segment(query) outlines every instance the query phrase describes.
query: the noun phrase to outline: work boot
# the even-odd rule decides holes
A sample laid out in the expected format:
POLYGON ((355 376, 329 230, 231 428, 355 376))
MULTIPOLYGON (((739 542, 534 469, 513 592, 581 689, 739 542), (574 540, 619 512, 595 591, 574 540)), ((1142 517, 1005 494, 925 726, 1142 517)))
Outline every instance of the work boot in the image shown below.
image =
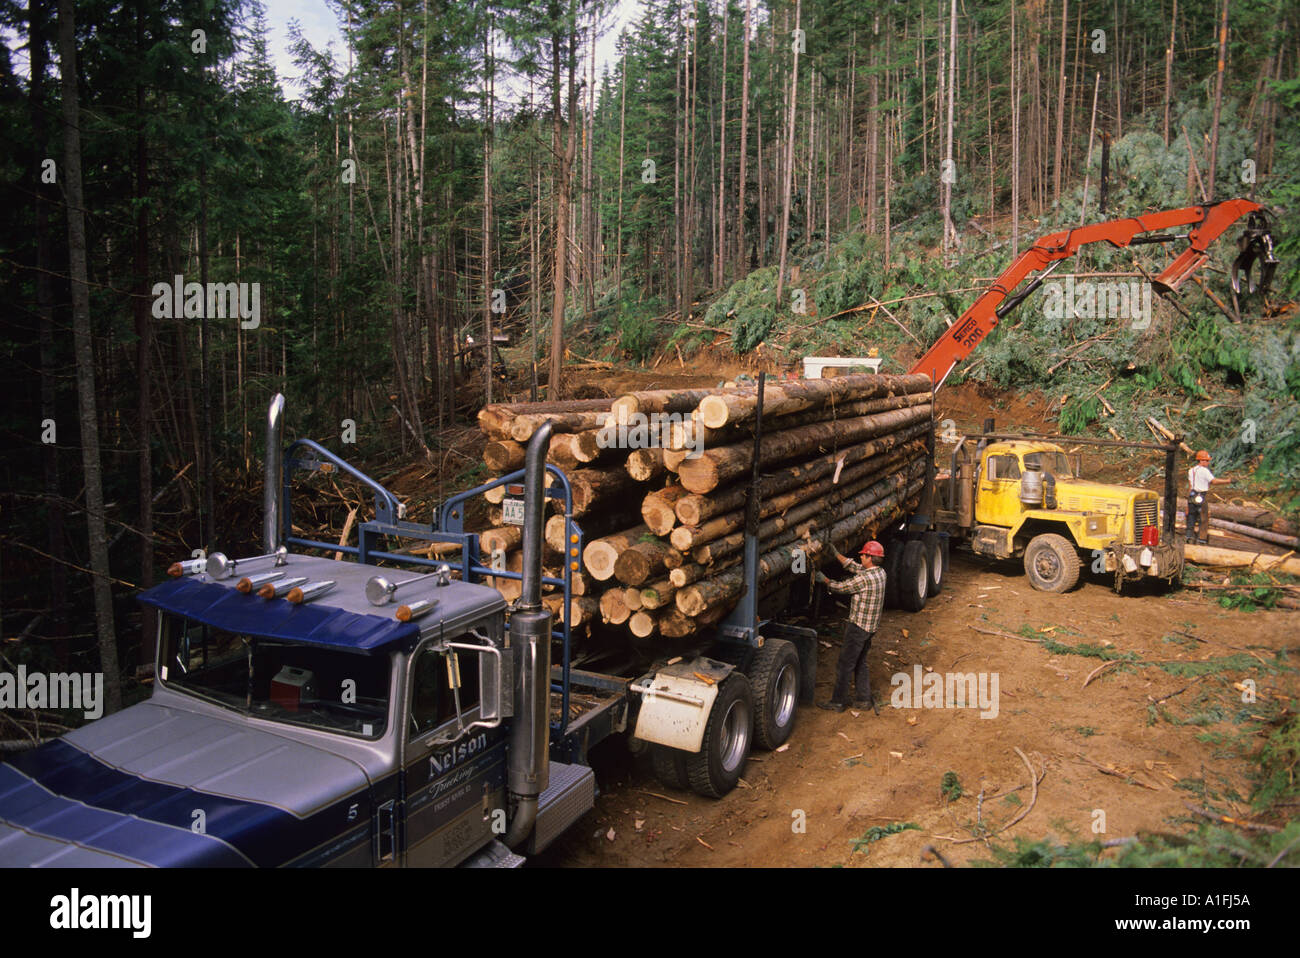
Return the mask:
POLYGON ((879 716, 879 710, 873 694, 866 699, 859 699, 853 703, 855 708, 864 709, 871 708, 875 715, 879 716))
POLYGON ((828 700, 817 703, 817 707, 824 710, 842 713, 846 710, 848 704, 833 700, 828 700))

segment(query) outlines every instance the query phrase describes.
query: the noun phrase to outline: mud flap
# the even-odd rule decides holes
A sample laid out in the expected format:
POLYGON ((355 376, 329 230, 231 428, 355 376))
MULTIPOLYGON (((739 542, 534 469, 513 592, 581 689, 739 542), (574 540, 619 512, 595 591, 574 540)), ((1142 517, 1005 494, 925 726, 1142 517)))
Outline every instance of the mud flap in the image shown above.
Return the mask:
POLYGON ((634 733, 636 738, 691 753, 699 753, 712 706, 717 697, 720 684, 735 668, 730 664, 703 657, 660 668, 651 676, 633 683, 629 689, 642 697, 634 733))

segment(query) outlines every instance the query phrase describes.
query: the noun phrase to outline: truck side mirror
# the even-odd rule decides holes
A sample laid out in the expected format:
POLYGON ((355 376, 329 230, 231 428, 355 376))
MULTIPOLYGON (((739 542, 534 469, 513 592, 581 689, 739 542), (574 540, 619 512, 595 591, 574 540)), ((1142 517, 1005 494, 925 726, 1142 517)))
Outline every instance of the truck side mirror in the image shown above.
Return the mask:
POLYGON ((1074 453, 1069 458, 1072 470, 1072 475, 1076 478, 1082 478, 1082 453, 1074 453))
POLYGON ((495 647, 480 647, 480 665, 479 672, 480 694, 480 721, 496 723, 502 719, 513 715, 513 682, 506 680, 506 661, 495 647))

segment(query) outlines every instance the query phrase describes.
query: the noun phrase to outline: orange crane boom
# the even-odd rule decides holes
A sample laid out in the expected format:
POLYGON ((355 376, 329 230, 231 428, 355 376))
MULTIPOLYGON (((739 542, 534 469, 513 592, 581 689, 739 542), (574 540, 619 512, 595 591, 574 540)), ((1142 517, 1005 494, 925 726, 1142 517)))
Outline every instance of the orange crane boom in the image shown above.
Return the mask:
POLYGON ((1032 294, 1061 261, 1074 255, 1084 245, 1105 241, 1116 247, 1186 238, 1189 245, 1154 281, 1155 290, 1163 295, 1178 288, 1208 257, 1208 246, 1241 217, 1263 210, 1259 204, 1244 198, 1223 201, 1092 224, 1044 236, 1018 257, 919 360, 910 372, 928 374, 938 390, 954 368, 997 326, 999 320, 1032 294), (1139 235, 1188 225, 1192 227, 1186 234, 1139 235), (1020 293, 1013 292, 1033 272, 1039 272, 1020 293))

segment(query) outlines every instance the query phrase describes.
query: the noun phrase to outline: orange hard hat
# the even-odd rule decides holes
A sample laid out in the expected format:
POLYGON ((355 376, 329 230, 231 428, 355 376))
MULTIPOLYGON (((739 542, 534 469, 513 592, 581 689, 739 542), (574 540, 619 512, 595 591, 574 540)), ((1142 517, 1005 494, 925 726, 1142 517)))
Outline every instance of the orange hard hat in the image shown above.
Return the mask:
POLYGON ((1197 451, 1195 458, 1199 461, 1203 461, 1207 462, 1210 461, 1210 455, 1207 450, 1203 449, 1197 451))
POLYGON ((883 547, 877 540, 870 540, 864 544, 860 550, 860 554, 866 554, 875 557, 884 557, 884 551, 883 547))

